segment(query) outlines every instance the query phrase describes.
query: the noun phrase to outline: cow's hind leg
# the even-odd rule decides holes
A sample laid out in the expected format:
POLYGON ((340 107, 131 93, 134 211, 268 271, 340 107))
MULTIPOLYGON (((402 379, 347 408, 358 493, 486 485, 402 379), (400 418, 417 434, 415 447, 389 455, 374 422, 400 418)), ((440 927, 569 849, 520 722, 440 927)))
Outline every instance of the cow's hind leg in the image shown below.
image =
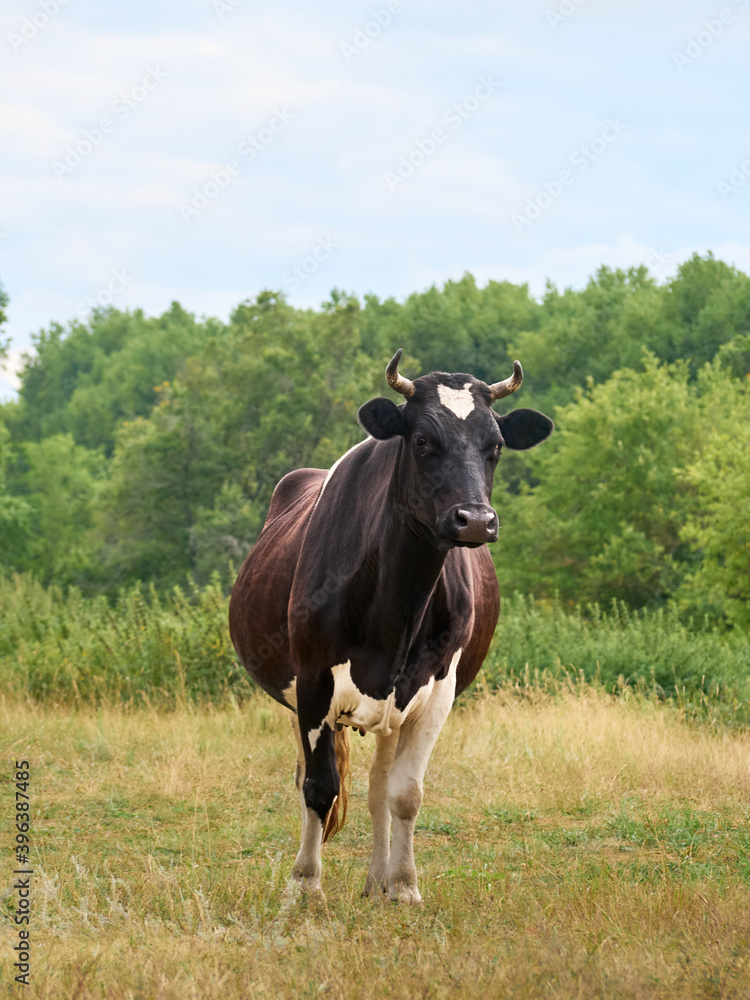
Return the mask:
POLYGON ((302 883, 304 888, 315 893, 321 893, 321 850, 325 820, 339 792, 339 778, 335 750, 334 732, 325 722, 318 730, 305 730, 304 720, 300 720, 300 735, 304 758, 304 777, 302 785, 305 812, 303 822, 301 845, 292 870, 292 877, 302 883))
POLYGON ((388 800, 388 780, 398 744, 399 734, 398 730, 393 730, 388 736, 376 735, 376 745, 370 769, 368 804, 372 823, 373 837, 372 857, 364 889, 364 896, 379 895, 387 889, 386 879, 390 852, 391 816, 388 800))
POLYGON ((292 715, 292 727, 294 732, 297 750, 295 776, 295 786, 297 790, 300 801, 302 822, 302 837, 304 837, 307 815, 307 811, 304 796, 303 788, 305 776, 305 761, 304 750, 297 715, 292 715))

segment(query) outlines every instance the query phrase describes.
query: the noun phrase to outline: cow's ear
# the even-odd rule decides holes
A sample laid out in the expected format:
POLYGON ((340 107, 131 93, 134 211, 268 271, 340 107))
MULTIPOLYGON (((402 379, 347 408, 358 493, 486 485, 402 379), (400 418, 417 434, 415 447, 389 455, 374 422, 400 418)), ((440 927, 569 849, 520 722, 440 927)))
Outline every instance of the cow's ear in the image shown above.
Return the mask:
POLYGON ((505 415, 494 414, 507 448, 518 450, 525 450, 535 446, 549 437, 554 428, 554 423, 549 417, 535 410, 526 408, 519 408, 505 415))
POLYGON ((378 397, 362 405, 358 412, 358 419, 362 427, 376 439, 387 439, 404 433, 404 421, 402 412, 394 402, 384 397, 378 397))

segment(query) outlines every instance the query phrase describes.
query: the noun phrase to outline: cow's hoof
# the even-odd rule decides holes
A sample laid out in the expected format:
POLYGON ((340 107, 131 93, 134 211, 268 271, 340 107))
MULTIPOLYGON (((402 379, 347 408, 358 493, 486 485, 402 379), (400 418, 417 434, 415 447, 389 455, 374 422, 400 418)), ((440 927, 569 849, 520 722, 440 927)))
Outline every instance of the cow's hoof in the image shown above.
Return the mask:
POLYGON ((401 884, 389 888, 388 893, 389 902, 394 903, 399 903, 411 905, 417 905, 422 903, 422 898, 416 886, 411 887, 401 884))
POLYGON ((383 896, 386 891, 385 879, 368 873, 362 895, 366 897, 371 897, 378 898, 383 896))
POLYGON ((312 901, 325 901, 325 896, 322 889, 320 876, 303 876, 293 871, 291 878, 288 884, 288 890, 296 893, 307 898, 312 901))

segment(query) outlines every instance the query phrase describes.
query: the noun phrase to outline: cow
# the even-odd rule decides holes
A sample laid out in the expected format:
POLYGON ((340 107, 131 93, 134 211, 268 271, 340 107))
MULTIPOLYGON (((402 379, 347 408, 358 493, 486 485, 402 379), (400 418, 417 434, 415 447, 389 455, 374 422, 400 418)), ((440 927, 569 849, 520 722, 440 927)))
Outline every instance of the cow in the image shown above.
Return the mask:
POLYGON ((385 369, 389 385, 406 399, 398 406, 388 398, 373 398, 359 409, 358 421, 369 436, 353 447, 328 470, 305 468, 287 474, 276 486, 262 532, 237 577, 229 607, 230 632, 239 659, 259 686, 291 712, 297 747, 296 783, 302 810, 302 837, 291 876, 306 891, 321 896, 321 844, 344 824, 349 760, 348 727, 376 736, 367 797, 373 832, 372 856, 363 894, 406 903, 421 903, 413 850, 413 837, 428 759, 455 698, 473 681, 486 655, 500 614, 498 582, 487 544, 498 540, 499 518, 490 504, 493 476, 502 447, 525 450, 548 438, 554 427, 550 418, 532 409, 517 409, 500 416, 490 405, 520 388, 524 372, 516 360, 512 376, 491 386, 468 374, 431 373, 412 381, 398 373, 400 349, 385 369))

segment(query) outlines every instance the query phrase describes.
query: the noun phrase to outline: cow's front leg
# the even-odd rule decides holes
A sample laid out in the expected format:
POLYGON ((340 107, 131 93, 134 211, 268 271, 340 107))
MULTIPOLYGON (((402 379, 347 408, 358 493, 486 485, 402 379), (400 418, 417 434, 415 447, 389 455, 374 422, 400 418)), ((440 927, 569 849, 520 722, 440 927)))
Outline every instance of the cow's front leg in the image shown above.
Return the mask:
POLYGON ((317 894, 321 893, 321 849, 325 820, 339 792, 339 782, 334 743, 334 732, 326 722, 314 730, 306 730, 302 718, 300 724, 300 736, 305 758, 304 778, 302 787, 305 809, 301 845, 292 870, 292 878, 300 881, 305 889, 317 894))
POLYGON ((364 896, 379 895, 387 889, 386 879, 390 852, 391 815, 388 800, 388 780, 398 744, 399 734, 398 730, 393 730, 388 736, 376 735, 376 745, 370 769, 368 804, 372 825, 373 836, 372 857, 364 889, 364 896))
POLYGON ((445 679, 436 683, 432 697, 418 717, 408 718, 401 729, 395 758, 388 781, 388 802, 393 821, 393 838, 387 872, 388 899, 393 902, 420 903, 421 899, 417 884, 417 875, 413 850, 414 828, 422 800, 423 780, 429 758, 452 704, 455 690, 455 674, 452 670, 445 679))

